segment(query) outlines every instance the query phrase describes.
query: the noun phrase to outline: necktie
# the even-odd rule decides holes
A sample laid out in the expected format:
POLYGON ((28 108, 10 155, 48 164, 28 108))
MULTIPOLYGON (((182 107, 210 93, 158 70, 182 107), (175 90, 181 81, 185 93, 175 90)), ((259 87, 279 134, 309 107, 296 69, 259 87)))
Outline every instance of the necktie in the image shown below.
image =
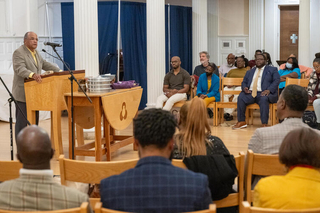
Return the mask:
POLYGON ((252 90, 252 96, 254 99, 257 95, 257 84, 258 80, 261 70, 262 69, 258 69, 258 72, 256 76, 255 77, 252 90))

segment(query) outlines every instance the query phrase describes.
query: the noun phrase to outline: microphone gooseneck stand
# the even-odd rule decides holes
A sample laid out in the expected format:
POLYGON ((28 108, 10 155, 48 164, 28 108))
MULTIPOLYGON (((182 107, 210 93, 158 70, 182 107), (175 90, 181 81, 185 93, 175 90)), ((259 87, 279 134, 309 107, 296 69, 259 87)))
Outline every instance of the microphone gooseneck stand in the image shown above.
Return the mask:
POLYGON ((91 104, 92 102, 92 100, 90 98, 80 85, 79 83, 73 74, 73 70, 72 72, 68 66, 67 66, 65 62, 60 56, 56 50, 55 47, 57 46, 52 46, 54 52, 55 52, 59 59, 64 65, 68 70, 71 76, 69 78, 71 85, 71 115, 72 135, 72 159, 74 159, 74 146, 75 142, 74 131, 74 113, 73 96, 73 81, 75 81, 78 85, 81 90, 85 95, 91 104))
POLYGON ((13 135, 12 130, 13 130, 12 126, 13 122, 12 117, 12 102, 14 102, 16 106, 23 116, 27 122, 28 125, 31 125, 26 116, 23 112, 20 107, 17 103, 17 102, 10 91, 7 87, 0 75, 0 79, 5 88, 10 96, 9 100, 8 98, 9 106, 9 113, 10 131, 10 142, 11 156, 11 160, 14 160, 13 153, 13 135))
MULTIPOLYGON (((43 52, 49 55, 54 58, 59 60, 60 62, 60 58, 57 57, 49 53, 44 49, 42 49, 42 53, 43 52)), ((70 69, 70 65, 66 62, 65 61, 66 64, 64 65, 68 68, 66 69, 70 69)))

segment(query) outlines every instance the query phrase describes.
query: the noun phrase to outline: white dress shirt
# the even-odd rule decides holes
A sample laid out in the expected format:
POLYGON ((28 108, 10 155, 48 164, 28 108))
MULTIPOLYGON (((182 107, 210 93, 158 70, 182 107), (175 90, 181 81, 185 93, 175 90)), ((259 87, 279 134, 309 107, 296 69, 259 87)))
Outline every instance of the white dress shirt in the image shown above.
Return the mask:
MULTIPOLYGON (((261 69, 260 74, 258 77, 257 87, 257 91, 260 92, 262 91, 261 86, 261 81, 263 74, 263 72, 265 67, 264 65, 261 69)), ((259 70, 260 69, 256 67, 255 73, 254 73, 253 77, 249 90, 251 90, 252 92, 254 80, 259 70)))

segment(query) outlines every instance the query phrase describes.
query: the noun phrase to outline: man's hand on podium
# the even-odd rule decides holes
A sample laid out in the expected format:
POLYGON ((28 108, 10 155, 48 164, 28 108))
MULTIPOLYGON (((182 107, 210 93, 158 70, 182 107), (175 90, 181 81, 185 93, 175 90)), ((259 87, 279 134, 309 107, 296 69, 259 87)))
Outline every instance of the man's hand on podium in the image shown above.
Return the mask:
POLYGON ((41 75, 37 74, 33 74, 32 78, 37 82, 40 83, 42 82, 41 75))

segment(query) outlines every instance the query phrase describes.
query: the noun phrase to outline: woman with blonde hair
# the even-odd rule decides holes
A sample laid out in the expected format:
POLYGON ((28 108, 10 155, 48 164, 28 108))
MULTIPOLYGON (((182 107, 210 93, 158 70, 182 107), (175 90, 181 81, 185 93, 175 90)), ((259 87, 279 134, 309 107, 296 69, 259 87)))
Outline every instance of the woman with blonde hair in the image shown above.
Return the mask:
POLYGON ((173 155, 173 158, 179 159, 196 155, 203 155, 226 154, 230 154, 229 152, 220 138, 211 135, 211 130, 207 118, 207 110, 205 104, 203 100, 197 97, 196 97, 189 101, 180 108, 179 126, 180 130, 175 136, 175 147, 173 155))

